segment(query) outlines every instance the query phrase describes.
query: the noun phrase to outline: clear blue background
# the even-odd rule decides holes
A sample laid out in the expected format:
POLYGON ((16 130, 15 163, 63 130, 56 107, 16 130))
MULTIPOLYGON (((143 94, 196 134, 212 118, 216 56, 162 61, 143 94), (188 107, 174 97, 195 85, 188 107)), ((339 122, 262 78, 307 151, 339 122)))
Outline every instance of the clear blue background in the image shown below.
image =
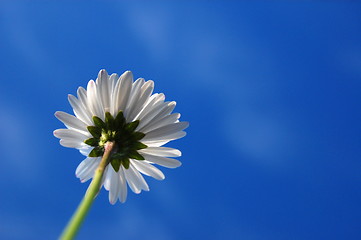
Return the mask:
POLYGON ((0 1, 0 149, 1 153, 0 182, 0 239, 56 239, 82 197, 88 184, 81 184, 74 174, 76 167, 83 158, 78 151, 61 147, 51 131, 64 126, 52 115, 58 110, 72 112, 67 100, 67 93, 75 94, 78 86, 86 86, 88 80, 95 79, 99 70, 104 68, 110 73, 132 70, 135 76, 155 80, 155 92, 164 92, 168 100, 177 100, 176 112, 182 113, 181 119, 190 122, 187 136, 168 145, 181 149, 183 166, 177 169, 163 169, 167 178, 164 182, 146 178, 152 191, 137 195, 130 193, 126 204, 109 205, 107 192, 102 189, 77 239, 172 240, 195 239, 291 240, 312 239, 361 239, 361 3, 354 1, 184 1, 175 2, 58 1, 0 1))

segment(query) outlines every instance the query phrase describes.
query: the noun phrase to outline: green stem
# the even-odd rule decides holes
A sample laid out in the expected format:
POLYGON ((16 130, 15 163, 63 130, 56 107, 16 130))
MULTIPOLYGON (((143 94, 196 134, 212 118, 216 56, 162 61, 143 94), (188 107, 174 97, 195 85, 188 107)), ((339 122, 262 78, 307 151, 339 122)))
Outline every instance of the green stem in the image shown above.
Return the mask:
POLYGON ((61 240, 69 240, 73 239, 77 233, 89 210, 96 196, 100 189, 101 185, 101 181, 106 167, 109 163, 110 156, 114 147, 114 142, 107 142, 105 145, 105 150, 101 162, 96 170, 92 181, 88 188, 87 192, 79 205, 76 211, 73 215, 60 237, 61 240))

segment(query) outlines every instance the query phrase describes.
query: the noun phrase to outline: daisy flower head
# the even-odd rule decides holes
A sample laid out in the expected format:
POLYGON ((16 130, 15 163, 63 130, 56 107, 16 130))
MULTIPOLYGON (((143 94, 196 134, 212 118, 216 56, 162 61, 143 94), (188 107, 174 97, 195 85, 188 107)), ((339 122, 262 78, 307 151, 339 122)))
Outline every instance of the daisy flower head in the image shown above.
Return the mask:
POLYGON ((180 113, 172 113, 176 105, 175 101, 167 102, 163 93, 153 93, 154 81, 145 81, 142 77, 133 82, 133 74, 128 70, 120 76, 114 73, 110 75, 104 70, 100 70, 96 81, 90 79, 86 89, 79 87, 77 91, 77 97, 69 94, 68 99, 73 109, 74 115, 59 111, 54 114, 67 127, 63 129, 54 130, 54 136, 60 139, 60 144, 65 147, 75 148, 87 157, 77 166, 76 175, 82 182, 86 182, 93 177, 104 153, 104 148, 107 142, 114 142, 114 147, 108 164, 103 175, 102 184, 109 193, 109 202, 114 205, 118 200, 125 203, 127 196, 127 184, 134 193, 139 194, 142 190, 150 191, 143 175, 149 176, 162 181, 166 177, 154 164, 169 168, 175 168, 180 166, 181 162, 171 157, 181 157, 181 152, 176 149, 162 146, 170 141, 184 137, 186 134, 183 130, 189 126, 188 122, 179 122, 180 113))

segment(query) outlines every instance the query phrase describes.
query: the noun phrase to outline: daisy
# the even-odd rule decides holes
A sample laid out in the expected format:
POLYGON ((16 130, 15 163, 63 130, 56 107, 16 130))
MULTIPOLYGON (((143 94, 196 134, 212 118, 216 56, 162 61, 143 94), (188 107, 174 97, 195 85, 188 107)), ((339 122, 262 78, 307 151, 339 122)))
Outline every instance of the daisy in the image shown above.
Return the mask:
POLYGON ((171 157, 181 157, 181 152, 176 149, 162 146, 170 141, 184 137, 186 134, 183 130, 188 127, 188 122, 179 122, 180 113, 172 113, 176 105, 175 101, 167 102, 163 93, 153 95, 154 81, 145 81, 142 77, 133 82, 133 74, 128 70, 120 76, 116 74, 109 75, 105 70, 101 70, 96 81, 90 80, 86 89, 79 87, 77 91, 77 97, 69 94, 68 99, 73 109, 74 115, 59 111, 54 114, 67 127, 63 129, 54 130, 54 136, 60 139, 60 144, 65 147, 76 148, 86 157, 78 166, 75 173, 82 183, 92 179, 106 149, 106 143, 111 142, 115 144, 110 154, 109 163, 105 169, 101 184, 109 193, 109 202, 114 205, 118 199, 124 204, 127 197, 127 184, 134 193, 139 194, 142 190, 149 191, 148 185, 142 175, 150 176, 158 180, 163 180, 165 176, 154 164, 169 168, 175 168, 180 166, 181 162, 171 157))

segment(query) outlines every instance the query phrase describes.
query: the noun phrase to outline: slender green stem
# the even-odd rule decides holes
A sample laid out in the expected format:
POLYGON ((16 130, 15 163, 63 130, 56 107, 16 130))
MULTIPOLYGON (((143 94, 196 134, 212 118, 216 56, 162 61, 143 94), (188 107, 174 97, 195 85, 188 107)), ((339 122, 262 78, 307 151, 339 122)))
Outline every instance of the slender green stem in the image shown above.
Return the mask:
POLYGON ((76 211, 73 215, 60 237, 61 240, 70 240, 74 239, 74 238, 77 233, 89 210, 96 196, 100 189, 101 185, 101 181, 106 167, 109 163, 110 156, 114 147, 114 142, 107 142, 105 145, 105 150, 101 161, 98 167, 95 172, 93 179, 84 197, 78 207, 76 211))

